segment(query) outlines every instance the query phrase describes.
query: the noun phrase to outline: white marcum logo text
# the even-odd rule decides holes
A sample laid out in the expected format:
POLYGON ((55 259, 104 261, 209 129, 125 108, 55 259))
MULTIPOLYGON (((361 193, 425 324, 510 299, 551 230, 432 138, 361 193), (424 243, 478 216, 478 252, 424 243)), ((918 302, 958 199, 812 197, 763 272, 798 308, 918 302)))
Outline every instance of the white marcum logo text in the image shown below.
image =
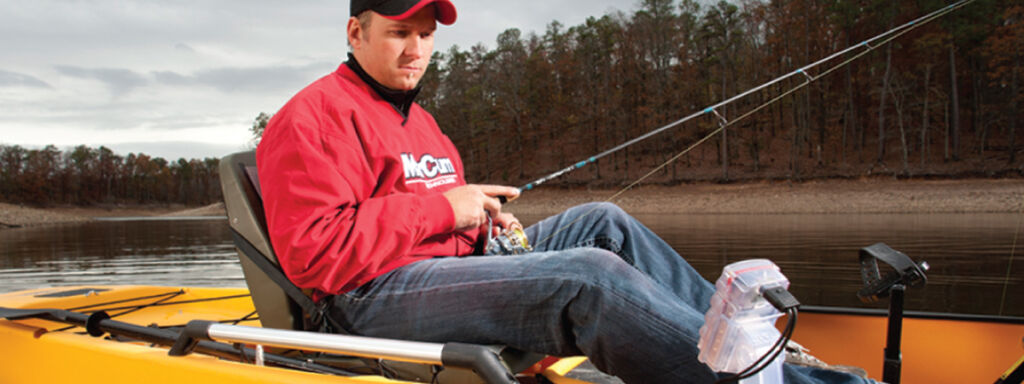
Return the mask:
POLYGON ((424 183, 427 188, 433 188, 440 185, 454 183, 457 177, 456 171, 452 161, 448 158, 436 158, 429 154, 422 155, 418 160, 410 153, 402 153, 401 157, 407 184, 416 183, 424 183))

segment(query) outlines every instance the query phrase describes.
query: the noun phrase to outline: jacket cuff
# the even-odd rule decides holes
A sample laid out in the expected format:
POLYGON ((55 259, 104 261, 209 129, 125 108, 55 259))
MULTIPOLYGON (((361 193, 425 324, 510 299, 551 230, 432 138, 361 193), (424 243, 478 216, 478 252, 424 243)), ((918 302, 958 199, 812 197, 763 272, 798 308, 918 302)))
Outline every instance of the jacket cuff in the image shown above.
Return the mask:
POLYGON ((454 211, 446 197, 442 194, 432 194, 424 197, 421 207, 423 216, 422 222, 425 223, 427 231, 432 235, 450 233, 454 231, 455 223, 454 211))

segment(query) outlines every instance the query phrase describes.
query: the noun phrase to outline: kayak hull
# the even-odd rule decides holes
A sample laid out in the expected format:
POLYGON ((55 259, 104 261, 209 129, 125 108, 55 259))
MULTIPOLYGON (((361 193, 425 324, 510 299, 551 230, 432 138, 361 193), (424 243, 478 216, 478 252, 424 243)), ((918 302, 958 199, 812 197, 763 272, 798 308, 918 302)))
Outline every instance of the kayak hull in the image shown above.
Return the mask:
MULTIPOLYGON (((339 377, 234 362, 200 354, 192 354, 180 357, 169 357, 166 348, 152 347, 145 343, 107 341, 84 334, 81 327, 61 331, 67 324, 36 319, 0 320, 0 334, 4 347, 0 351, 0 360, 6 368, 0 370, 0 383, 94 382, 115 383, 178 383, 187 382, 191 384, 232 382, 263 383, 301 382, 306 383, 381 383, 390 381, 374 376, 349 378, 339 381, 339 377)), ((87 288, 83 287, 34 290, 0 295, 0 306, 11 308, 74 308, 103 303, 114 303, 100 307, 124 309, 108 311, 112 314, 132 309, 126 307, 171 297, 160 304, 113 317, 118 320, 136 324, 182 325, 193 319, 227 320, 238 319, 253 311, 246 289, 183 288, 127 286, 123 287, 96 287, 90 291, 98 293, 53 297, 38 296, 87 288)), ((258 326, 258 321, 250 320, 239 324, 258 326)))
MULTIPOLYGON (((311 383, 372 383, 397 382, 378 376, 342 377, 232 361, 196 353, 178 357, 169 356, 167 347, 141 342, 112 341, 108 335, 99 338, 88 335, 85 329, 54 321, 29 318, 16 320, 0 320, 0 365, 0 383, 98 382, 109 383, 222 383, 227 382, 272 383, 296 382, 311 383)), ((260 327, 248 290, 241 288, 187 288, 140 286, 94 286, 49 288, 0 294, 0 307, 21 309, 52 308, 87 313, 103 310, 115 320, 143 326, 181 327, 193 319, 260 327)), ((1018 319, 992 318, 959 319, 925 318, 909 314, 904 320, 902 344, 903 360, 902 381, 908 383, 941 383, 992 382, 1020 358, 1024 323, 1018 319)), ((813 355, 831 364, 853 365, 867 370, 870 378, 881 379, 887 320, 883 313, 842 313, 826 308, 808 308, 800 313, 794 340, 808 348, 813 355)), ((572 373, 578 366, 583 372, 586 358, 546 358, 543 364, 531 368, 530 372, 543 375, 554 383, 586 383, 572 373)))
MULTIPOLYGON (((971 317, 946 314, 918 314, 908 313, 903 320, 901 344, 902 358, 902 383, 992 383, 1024 354, 1024 323, 1018 319, 971 317)), ((801 311, 793 339, 809 349, 814 356, 828 363, 856 366, 867 370, 869 377, 881 380, 882 376, 888 319, 882 312, 840 313, 826 309, 819 311, 809 310, 801 311)))

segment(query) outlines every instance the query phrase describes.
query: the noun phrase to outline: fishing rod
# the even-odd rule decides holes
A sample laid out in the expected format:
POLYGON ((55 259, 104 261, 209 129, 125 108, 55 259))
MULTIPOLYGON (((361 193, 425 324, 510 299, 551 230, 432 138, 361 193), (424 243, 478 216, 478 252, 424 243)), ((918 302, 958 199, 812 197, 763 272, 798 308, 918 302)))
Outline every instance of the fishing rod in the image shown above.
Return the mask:
MULTIPOLYGON (((807 86, 811 83, 839 69, 917 28, 974 2, 976 0, 960 0, 954 3, 896 27, 781 76, 706 108, 609 149, 517 188, 520 193, 511 199, 505 196, 497 196, 502 205, 522 195, 523 191, 531 190, 539 185, 570 172, 581 168, 606 156, 704 115, 712 115, 718 119, 720 126, 672 157, 617 192, 604 201, 611 202, 643 181, 732 125, 775 103, 807 86), (718 109, 790 78, 802 76, 804 81, 764 103, 731 120, 719 113, 718 109), (810 70, 849 53, 854 53, 850 57, 816 75, 812 75, 810 70)), ((506 229, 500 237, 507 238, 509 243, 516 244, 513 254, 532 249, 522 229, 506 229)), ((539 246, 586 217, 597 208, 595 207, 554 231, 546 237, 534 243, 533 247, 539 246)), ((492 239, 488 238, 488 249, 506 249, 498 246, 491 247, 492 239)))
MULTIPOLYGON (((519 187, 520 192, 531 190, 546 182, 595 162, 602 158, 701 116, 712 115, 719 120, 719 127, 702 138, 676 156, 670 159, 613 196, 610 200, 631 188, 644 179, 691 150, 721 132, 727 127, 771 105, 785 97, 805 87, 816 80, 885 45, 891 41, 917 28, 967 5, 976 0, 960 0, 954 3, 896 27, 784 75, 778 77, 723 101, 717 103, 630 140, 519 187), (804 81, 791 89, 743 114, 737 118, 729 120, 719 113, 718 109, 788 79, 803 76, 804 81), (861 51, 836 65, 825 70, 815 76, 811 74, 810 70, 856 50, 861 51)), ((503 204, 511 199, 501 196, 499 198, 503 204)))

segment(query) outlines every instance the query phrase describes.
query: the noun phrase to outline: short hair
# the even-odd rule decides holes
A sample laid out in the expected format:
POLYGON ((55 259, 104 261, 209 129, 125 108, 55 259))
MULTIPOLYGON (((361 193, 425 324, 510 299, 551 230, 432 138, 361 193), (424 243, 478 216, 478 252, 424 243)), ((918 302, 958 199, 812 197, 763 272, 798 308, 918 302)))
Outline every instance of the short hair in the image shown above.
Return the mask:
MULTIPOLYGON (((355 16, 359 23, 362 30, 365 31, 369 29, 372 18, 372 10, 366 10, 355 16)), ((348 40, 346 35, 346 44, 350 46, 352 45, 348 40)), ((364 32, 364 40, 368 40, 368 37, 364 32)))
POLYGON ((369 28, 372 18, 371 10, 367 10, 362 12, 356 16, 360 23, 361 28, 365 30, 369 28))

